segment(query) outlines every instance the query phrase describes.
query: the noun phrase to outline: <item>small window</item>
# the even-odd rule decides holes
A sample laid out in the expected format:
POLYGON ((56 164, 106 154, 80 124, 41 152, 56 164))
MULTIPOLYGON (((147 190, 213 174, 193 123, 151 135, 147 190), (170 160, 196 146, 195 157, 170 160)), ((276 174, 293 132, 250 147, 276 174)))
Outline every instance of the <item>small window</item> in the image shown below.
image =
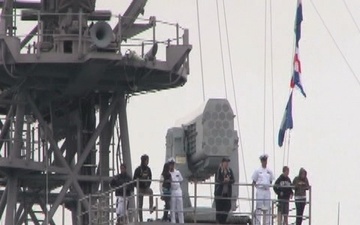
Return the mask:
POLYGON ((64 53, 72 53, 73 51, 73 45, 72 41, 64 41, 64 53))

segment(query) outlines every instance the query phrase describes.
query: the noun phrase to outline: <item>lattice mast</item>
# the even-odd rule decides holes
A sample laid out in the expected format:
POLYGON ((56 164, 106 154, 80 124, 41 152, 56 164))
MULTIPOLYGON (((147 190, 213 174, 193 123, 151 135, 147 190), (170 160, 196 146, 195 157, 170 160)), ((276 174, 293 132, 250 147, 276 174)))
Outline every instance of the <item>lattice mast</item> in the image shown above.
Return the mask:
MULTIPOLYGON (((155 38, 157 19, 153 17, 146 21, 137 22, 137 17, 143 12, 147 0, 134 0, 122 16, 113 17, 110 11, 95 11, 95 0, 43 0, 39 3, 22 2, 13 0, 6 0, 1 3, 0 41, 0 113, 4 119, 0 121, 0 165, 1 181, 5 188, 1 190, 0 217, 7 225, 24 224, 58 224, 53 218, 61 204, 72 212, 73 224, 78 224, 77 211, 77 201, 90 193, 107 190, 110 177, 117 168, 117 152, 121 152, 121 158, 127 162, 131 162, 126 110, 128 96, 177 87, 185 83, 189 72, 188 57, 191 47, 188 41, 188 31, 176 25, 176 38, 167 40, 164 45, 155 38), (152 42, 141 42, 137 51, 130 49, 124 54, 124 40, 131 41, 133 37, 148 30, 152 36, 152 42), (29 27, 29 24, 34 26, 26 36, 17 36, 22 25, 29 27), (166 56, 164 60, 157 59, 156 54, 162 45, 166 56), (112 27, 107 22, 112 19, 116 19, 116 26, 112 27), (15 10, 22 13, 20 17, 14 14, 15 10)), ((88 201, 81 201, 83 210, 88 210, 92 203, 88 201)), ((89 221, 83 220, 81 224, 89 224, 89 221)), ((131 164, 127 165, 131 172, 131 164)))

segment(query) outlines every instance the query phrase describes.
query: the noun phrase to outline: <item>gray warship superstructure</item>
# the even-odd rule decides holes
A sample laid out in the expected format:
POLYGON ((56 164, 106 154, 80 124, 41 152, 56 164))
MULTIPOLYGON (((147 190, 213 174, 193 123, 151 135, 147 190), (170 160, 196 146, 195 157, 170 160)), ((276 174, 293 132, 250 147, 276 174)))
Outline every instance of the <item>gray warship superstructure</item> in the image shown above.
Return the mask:
MULTIPOLYGON (((164 40, 156 40, 156 29, 160 24, 154 16, 139 20, 139 15, 143 14, 147 0, 133 0, 123 15, 114 15, 109 11, 95 9, 96 0, 43 0, 36 2, 13 0, 1 1, 0 41, 0 113, 3 117, 0 123, 0 168, 2 189, 0 195, 0 218, 6 225, 27 224, 60 224, 53 219, 60 205, 71 211, 73 224, 77 224, 77 202, 89 194, 109 190, 109 177, 113 174, 120 161, 131 162, 126 109, 128 96, 178 87, 186 83, 189 72, 189 64, 188 57, 191 50, 188 31, 177 24, 167 24, 174 35, 164 40), (151 40, 142 40, 136 37, 144 32, 148 32, 151 40), (25 36, 16 34, 25 27, 30 30, 25 36), (162 51, 166 57, 162 61, 157 58, 157 51, 162 51), (110 20, 115 21, 116 26, 110 26, 110 20), (138 44, 132 44, 134 40, 138 40, 138 44)), ((89 201, 84 200, 81 207, 85 210, 89 210, 89 201)), ((81 224, 91 224, 84 218, 81 224)), ((132 170, 130 163, 127 170, 132 170)))

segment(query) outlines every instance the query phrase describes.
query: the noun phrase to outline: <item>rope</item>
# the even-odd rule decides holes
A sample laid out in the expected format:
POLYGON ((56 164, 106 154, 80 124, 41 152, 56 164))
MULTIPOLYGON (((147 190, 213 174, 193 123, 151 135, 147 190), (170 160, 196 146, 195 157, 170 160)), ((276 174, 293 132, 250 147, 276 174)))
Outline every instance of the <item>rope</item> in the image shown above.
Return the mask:
POLYGON ((275 132, 275 123, 274 100, 274 88, 273 63, 273 33, 272 28, 273 30, 272 15, 272 0, 270 0, 270 63, 271 83, 271 91, 272 117, 272 126, 273 136, 272 140, 273 156, 273 163, 274 171, 273 169, 274 173, 276 169, 275 164, 276 166, 276 160, 275 141, 275 137, 276 139, 275 132))
MULTIPOLYGON (((242 161, 245 178, 245 182, 248 183, 246 168, 246 163, 244 157, 244 150, 242 141, 242 137, 240 127, 239 115, 238 110, 238 106, 237 102, 235 85, 234 78, 232 61, 232 57, 230 47, 229 35, 228 28, 225 0, 222 1, 223 6, 225 25, 225 29, 227 45, 227 48, 229 56, 230 72, 231 76, 231 80, 233 92, 235 108, 236 116, 237 127, 239 136, 239 144, 241 151, 242 161)), ((247 194, 249 199, 250 199, 250 195, 249 188, 247 185, 247 194)))
POLYGON ((314 1, 310 0, 310 2, 312 5, 314 9, 322 23, 324 27, 328 33, 332 40, 335 46, 341 55, 343 59, 348 67, 351 73, 356 80, 358 85, 360 86, 360 81, 358 77, 352 68, 350 64, 346 58, 344 54, 341 50, 335 39, 329 29, 324 20, 320 14, 317 8, 313 2, 314 1))
POLYGON ((225 96, 227 100, 227 90, 226 79, 225 72, 223 51, 222 42, 221 28, 220 23, 219 9, 218 0, 216 0, 217 19, 218 25, 219 40, 221 55, 222 66, 223 74, 223 79, 225 91, 225 96))
MULTIPOLYGON (((287 144, 285 140, 284 141, 283 161, 283 166, 285 166, 286 151, 288 151, 288 155, 289 155, 290 147, 290 140, 288 140, 288 146, 287 144)), ((293 58, 296 52, 295 39, 296 41, 296 35, 294 35, 293 44, 293 49, 291 57, 293 58)), ((295 68, 294 61, 292 61, 290 69, 290 74, 293 74, 295 68)), ((294 26, 295 27, 296 25, 296 17, 295 15, 294 26)), ((290 87, 289 90, 289 94, 290 94, 293 88, 290 87)), ((296 4, 296 8, 297 10, 297 6, 296 4)), ((299 51, 298 54, 299 55, 300 55, 299 51)), ((285 137, 286 139, 286 135, 285 133, 285 137)), ((288 159, 287 161, 289 161, 288 159)))
POLYGON ((199 0, 196 0, 197 18, 198 37, 199 42, 200 60, 201 76, 202 92, 202 96, 204 103, 205 101, 205 93, 204 80, 203 63, 203 56, 202 52, 201 37, 200 20, 199 6, 198 1, 199 0))
POLYGON ((263 89, 264 87, 263 99, 264 103, 263 108, 263 153, 264 153, 267 151, 265 150, 266 146, 266 75, 267 57, 267 1, 263 1, 265 2, 265 10, 264 15, 265 13, 264 22, 264 60, 263 64, 264 68, 264 84, 263 89))
POLYGON ((285 140, 284 142, 284 146, 283 157, 283 161, 282 166, 285 166, 285 160, 287 148, 287 144, 288 144, 285 140))
POLYGON ((342 0, 346 8, 346 9, 348 12, 351 18, 359 33, 360 33, 360 28, 357 23, 347 4, 345 0, 342 0))
POLYGON ((291 130, 288 130, 288 149, 287 160, 287 164, 285 165, 289 165, 290 150, 290 146, 291 142, 290 139, 291 141, 291 130))

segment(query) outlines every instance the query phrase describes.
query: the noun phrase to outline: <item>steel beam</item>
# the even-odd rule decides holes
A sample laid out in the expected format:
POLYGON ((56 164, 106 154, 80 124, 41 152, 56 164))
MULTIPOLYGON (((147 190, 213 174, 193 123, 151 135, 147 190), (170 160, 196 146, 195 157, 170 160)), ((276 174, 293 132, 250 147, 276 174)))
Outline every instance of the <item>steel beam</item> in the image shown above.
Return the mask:
MULTIPOLYGON (((47 212, 47 210, 46 204, 47 204, 49 203, 45 203, 41 197, 39 200, 39 205, 42 210, 45 216, 47 212)), ((50 219, 49 220, 50 225, 55 225, 55 224, 52 218, 50 219)))
POLYGON ((38 30, 38 25, 36 25, 25 37, 21 42, 20 45, 20 49, 21 49, 26 46, 26 45, 37 33, 39 29, 38 30))
MULTIPOLYGON (((100 122, 92 135, 83 151, 79 158, 77 163, 73 170, 73 174, 78 174, 86 159, 95 143, 96 140, 102 131, 108 121, 109 116, 112 114, 119 102, 120 96, 117 94, 115 94, 112 99, 112 102, 110 106, 105 113, 103 118, 100 119, 100 122)), ((50 210, 48 214, 49 218, 53 217, 55 213, 66 193, 71 184, 71 183, 75 183, 74 181, 75 177, 74 176, 70 176, 63 186, 63 187, 53 205, 50 210)), ((89 203, 86 201, 81 201, 84 203, 89 203)), ((77 188, 75 185, 75 189, 77 190, 77 188)), ((88 208, 88 204, 87 206, 86 210, 88 208)), ((44 222, 43 225, 45 225, 44 222)))
POLYGON ((32 209, 30 209, 29 212, 30 218, 31 216, 32 222, 36 225, 40 225, 39 221, 36 215, 32 209))
POLYGON ((32 207, 34 203, 27 204, 23 203, 24 204, 24 208, 23 213, 19 219, 18 221, 17 219, 17 225, 21 225, 25 222, 25 224, 27 225, 27 224, 26 220, 29 213, 28 213, 30 208, 32 207))
POLYGON ((6 205, 7 195, 7 193, 8 187, 6 187, 1 196, 0 205, 0 217, 1 219, 6 205))
MULTIPOLYGON (((101 132, 99 140, 100 141, 99 164, 99 174, 101 178, 104 177, 108 177, 109 175, 109 148, 111 140, 111 121, 108 121, 105 127, 103 132, 101 132)), ((103 118, 103 116, 106 112, 106 111, 109 106, 109 99, 107 96, 101 95, 100 98, 100 107, 99 114, 100 118, 103 118)), ((108 184, 104 186, 103 179, 101 179, 101 191, 107 191, 109 188, 108 184)))
POLYGON ((16 211, 15 218, 15 222, 16 220, 18 225, 20 217, 24 211, 24 203, 20 203, 16 211))
POLYGON ((19 218, 20 219, 15 220, 17 221, 16 225, 22 225, 23 224, 25 220, 27 215, 28 215, 26 211, 26 210, 25 206, 23 212, 19 218))
POLYGON ((127 170, 130 176, 132 176, 131 154, 130 149, 130 144, 128 128, 127 117, 126 106, 127 108, 127 99, 124 94, 121 97, 119 109, 120 132, 121 145, 122 149, 122 153, 123 161, 128 163, 127 164, 127 170))
POLYGON ((89 140, 77 162, 76 166, 75 166, 73 171, 77 174, 81 168, 91 150, 91 149, 95 143, 96 139, 98 138, 100 134, 103 130, 108 121, 110 116, 114 111, 119 103, 121 98, 121 96, 117 94, 115 94, 112 99, 112 101, 109 107, 106 111, 102 119, 101 117, 100 122, 89 140))
POLYGON ((125 25, 124 29, 121 29, 125 31, 130 28, 131 28, 137 18, 140 14, 144 12, 144 8, 147 2, 147 0, 133 0, 125 12, 122 19, 121 24, 119 23, 114 27, 113 32, 116 34, 118 32, 119 26, 125 25))
POLYGON ((6 117, 4 124, 1 130, 0 137, 0 149, 2 148, 4 141, 4 139, 7 135, 11 124, 11 118, 13 117, 14 109, 15 108, 13 105, 11 106, 10 107, 6 117))
MULTIPOLYGON (((111 140, 112 133, 111 130, 111 126, 112 122, 111 119, 115 119, 112 116, 109 122, 108 120, 104 128, 103 132, 101 132, 99 140, 100 142, 99 162, 99 166, 98 171, 99 169, 101 179, 100 182, 100 188, 101 192, 105 192, 109 190, 109 185, 105 185, 103 178, 105 177, 109 177, 109 157, 110 153, 109 148, 111 140)), ((106 111, 109 106, 109 98, 108 96, 100 95, 100 104, 99 117, 102 118, 106 112, 106 111)), ((104 219, 107 221, 109 220, 109 214, 106 214, 104 219)), ((108 205, 110 204, 109 199, 105 199, 105 204, 108 205)))
MULTIPOLYGON (((23 131, 24 120, 25 110, 25 105, 21 104, 19 104, 17 105, 16 114, 15 128, 14 135, 14 144, 11 150, 10 155, 10 157, 13 159, 22 157, 21 156, 21 150, 23 143, 22 135, 23 131)), ((23 93, 19 93, 16 98, 18 100, 22 100, 24 99, 24 95, 23 93)))
POLYGON ((7 185, 8 190, 14 190, 12 191, 8 191, 7 196, 7 202, 6 213, 5 224, 8 225, 15 225, 15 217, 17 198, 17 191, 13 191, 16 190, 18 190, 18 178, 12 174, 8 176, 7 185))
POLYGON ((6 32, 9 27, 9 29, 10 36, 12 36, 13 26, 12 28, 13 16, 13 4, 14 0, 4 0, 3 4, 2 5, 1 17, 0 24, 0 34, 4 36, 6 35, 6 32))
MULTIPOLYGON (((45 131, 45 135, 51 146, 54 150, 55 155, 57 156, 61 164, 68 170, 70 176, 71 177, 67 180, 71 182, 66 182, 58 196, 54 204, 50 210, 48 214, 50 216, 49 219, 52 219, 53 215, 63 199, 71 183, 73 183, 74 187, 77 192, 78 195, 82 197, 84 196, 83 192, 78 183, 74 178, 75 175, 76 177, 77 171, 76 173, 72 172, 70 168, 62 154, 56 142, 51 135, 52 133, 50 129, 42 117, 40 113, 35 104, 30 96, 31 95, 27 95, 27 99, 36 118, 45 131), (54 209, 56 210, 51 210, 54 209)), ((84 206, 87 210, 89 206, 85 200, 84 202, 84 206)))
POLYGON ((40 126, 44 129, 46 138, 49 142, 52 149, 54 149, 54 152, 56 156, 59 160, 62 166, 65 167, 71 174, 71 170, 65 159, 62 154, 58 146, 56 141, 53 138, 51 129, 49 128, 38 109, 33 100, 30 96, 31 95, 27 94, 27 100, 33 112, 35 117, 39 122, 40 126))

